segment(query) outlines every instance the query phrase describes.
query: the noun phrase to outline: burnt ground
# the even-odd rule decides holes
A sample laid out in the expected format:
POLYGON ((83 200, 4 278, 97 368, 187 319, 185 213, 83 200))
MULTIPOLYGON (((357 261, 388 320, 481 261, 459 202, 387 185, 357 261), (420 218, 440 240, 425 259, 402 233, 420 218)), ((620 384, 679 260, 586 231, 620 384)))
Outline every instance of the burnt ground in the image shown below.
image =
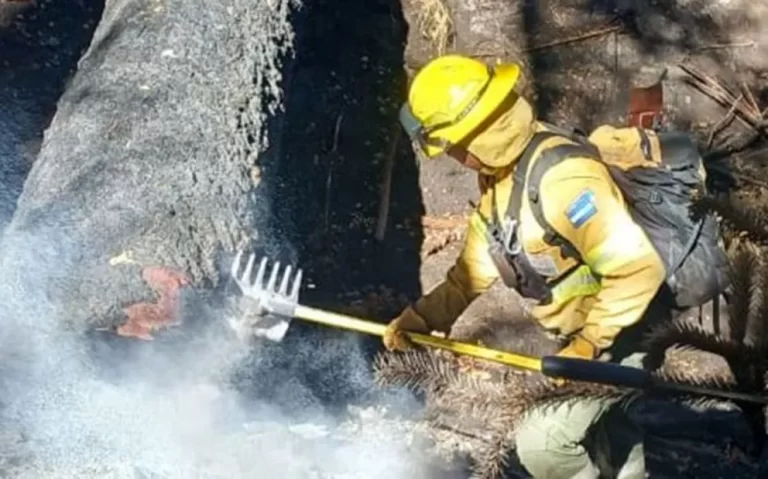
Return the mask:
POLYGON ((0 196, 0 228, 4 228, 13 213, 23 182, 40 147, 43 133, 55 112, 56 104, 77 64, 78 59, 89 43, 101 14, 103 3, 95 0, 45 0, 29 1, 23 0, 10 3, 0 2, 0 196))
MULTIPOLYGON (((276 159, 261 166, 273 200, 269 229, 280 232, 287 242, 267 255, 299 265, 305 270, 302 303, 384 322, 421 293, 419 280, 421 231, 404 226, 417 224, 424 212, 415 161, 406 142, 398 141, 397 111, 406 88, 402 54, 406 28, 398 2, 390 0, 364 2, 323 0, 308 3, 294 15, 296 28, 295 57, 285 74, 285 113, 274 119, 275 127, 282 130, 280 142, 273 141, 267 156, 276 159), (374 237, 379 219, 380 199, 388 165, 391 165, 391 195, 383 240, 374 237)), ((371 382, 354 372, 360 366, 349 359, 359 351, 369 360, 380 346, 380 339, 296 322, 268 366, 282 368, 310 387, 317 398, 339 406, 370 391, 371 382), (294 348, 308 349, 354 348, 349 357, 340 353, 329 365, 310 354, 298 358, 294 348)))

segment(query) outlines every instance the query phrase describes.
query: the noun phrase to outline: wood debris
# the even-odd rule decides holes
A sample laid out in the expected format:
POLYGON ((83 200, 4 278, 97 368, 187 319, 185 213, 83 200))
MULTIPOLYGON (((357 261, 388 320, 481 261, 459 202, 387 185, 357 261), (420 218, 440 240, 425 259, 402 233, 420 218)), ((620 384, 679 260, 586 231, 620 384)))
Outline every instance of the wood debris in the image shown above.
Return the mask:
POLYGON ((440 252, 451 244, 462 239, 466 230, 468 217, 460 214, 441 217, 427 216, 422 217, 421 222, 424 232, 424 240, 421 255, 422 259, 433 255, 440 252))
POLYGON ((713 154, 731 153, 744 148, 765 134, 768 123, 766 117, 767 109, 761 111, 753 94, 744 82, 739 86, 739 94, 735 93, 721 81, 708 75, 690 64, 683 63, 679 66, 688 76, 683 80, 728 110, 724 118, 716 124, 711 133, 709 143, 713 144, 715 135, 735 119, 755 132, 745 142, 735 142, 730 138, 726 139, 719 147, 719 151, 713 154))

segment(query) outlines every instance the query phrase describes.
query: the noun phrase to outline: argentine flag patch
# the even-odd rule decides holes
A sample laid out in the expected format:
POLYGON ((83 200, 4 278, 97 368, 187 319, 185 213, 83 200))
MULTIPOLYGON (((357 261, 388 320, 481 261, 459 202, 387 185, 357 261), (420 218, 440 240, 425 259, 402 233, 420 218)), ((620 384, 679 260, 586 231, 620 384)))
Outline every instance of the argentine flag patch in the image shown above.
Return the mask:
POLYGON ((566 215, 574 227, 574 228, 578 228, 585 224, 598 211, 594 202, 594 195, 593 191, 586 189, 580 193, 577 197, 569 206, 566 211, 566 215))

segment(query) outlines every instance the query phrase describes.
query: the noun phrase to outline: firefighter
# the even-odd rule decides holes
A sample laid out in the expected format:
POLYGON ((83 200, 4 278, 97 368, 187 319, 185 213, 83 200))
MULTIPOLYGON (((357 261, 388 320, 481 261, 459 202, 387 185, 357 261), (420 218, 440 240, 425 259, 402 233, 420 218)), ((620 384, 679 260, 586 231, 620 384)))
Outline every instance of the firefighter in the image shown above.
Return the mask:
MULTIPOLYGON (((558 355, 593 360, 608 360, 635 367, 648 367, 646 354, 638 348, 637 331, 652 308, 656 317, 669 313, 659 300, 667 276, 665 264, 643 228, 630 216, 624 196, 605 166, 585 153, 554 164, 541 178, 538 218, 527 195, 512 199, 515 182, 521 185, 546 150, 574 142, 560 130, 537 119, 531 104, 519 94, 521 68, 511 62, 490 67, 478 60, 456 55, 444 55, 429 62, 414 77, 400 120, 421 159, 450 158, 478 172, 482 198, 471 216, 464 247, 443 281, 389 322, 382 342, 388 350, 405 350, 413 346, 402 331, 450 333, 451 326, 472 301, 489 289, 499 277, 526 296, 540 299, 531 314, 545 328, 567 338, 558 355), (565 241, 553 243, 541 221, 565 241), (573 254, 563 254, 564 245, 570 246, 573 254), (545 138, 532 146, 535 136, 545 138)), ((581 399, 575 403, 531 414, 517 431, 516 449, 522 463, 536 479, 597 478, 599 474, 583 443, 587 433, 603 427, 618 478, 645 478, 642 433, 611 400, 581 399)))

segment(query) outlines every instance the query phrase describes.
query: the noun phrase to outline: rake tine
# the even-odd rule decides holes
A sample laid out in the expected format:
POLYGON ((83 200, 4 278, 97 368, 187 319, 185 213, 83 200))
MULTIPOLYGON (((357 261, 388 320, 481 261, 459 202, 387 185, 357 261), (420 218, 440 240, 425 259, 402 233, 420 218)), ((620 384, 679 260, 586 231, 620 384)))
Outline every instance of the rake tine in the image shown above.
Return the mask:
POLYGON ((282 295, 287 295, 288 285, 290 279, 291 271, 291 265, 287 265, 284 273, 282 279, 279 289, 278 293, 282 295))
POLYGON ((260 263, 257 273, 256 277, 251 285, 258 285, 260 288, 263 283, 266 271, 267 263, 267 258, 263 257, 260 263))
POLYGON ((252 273, 253 267, 255 260, 255 254, 250 254, 245 269, 242 274, 242 278, 246 283, 247 285, 250 281, 250 278, 252 273))
POLYGON ((238 251, 231 265, 231 270, 230 272, 231 276, 237 280, 239 278, 238 271, 239 268, 241 264, 242 254, 242 250, 238 250, 238 251))
POLYGON ((298 269, 294 281, 290 294, 289 298, 294 301, 298 301, 299 293, 300 286, 303 273, 303 269, 298 269))
POLYGON ((277 281, 278 271, 279 273, 280 262, 275 262, 275 263, 271 271, 269 279, 265 288, 266 291, 270 292, 274 292, 277 281))

